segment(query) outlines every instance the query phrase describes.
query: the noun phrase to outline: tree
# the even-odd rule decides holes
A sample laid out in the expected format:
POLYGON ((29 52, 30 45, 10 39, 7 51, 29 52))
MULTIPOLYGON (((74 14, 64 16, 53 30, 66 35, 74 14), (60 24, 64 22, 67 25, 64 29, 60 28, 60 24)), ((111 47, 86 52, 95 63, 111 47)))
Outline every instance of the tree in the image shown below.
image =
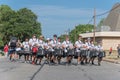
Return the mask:
POLYGON ((79 34, 83 33, 92 32, 92 31, 94 27, 93 25, 87 24, 89 25, 83 24, 84 25, 81 24, 74 27, 76 28, 72 30, 69 35, 70 36, 70 40, 73 42, 75 42, 76 41, 79 34))
POLYGON ((0 8, 0 31, 1 37, 4 43, 8 42, 10 39, 10 37, 14 36, 22 40, 23 40, 27 37, 30 38, 33 34, 40 35, 41 35, 41 24, 37 21, 37 17, 36 14, 35 14, 30 10, 26 8, 23 8, 17 11, 12 10, 9 6, 5 5, 1 5, 0 8))
POLYGON ((103 23, 105 19, 103 17, 98 24, 97 28, 98 27, 104 26, 103 25, 103 23))
POLYGON ((24 9, 21 9, 17 12, 18 16, 16 23, 17 24, 16 31, 19 32, 17 31, 21 32, 17 34, 20 36, 20 39, 24 38, 23 39, 26 37, 30 37, 34 34, 39 35, 41 35, 41 26, 40 28, 41 24, 37 21, 37 16, 30 10, 26 8, 22 8, 24 9), (22 31, 22 35, 21 33, 22 31))
POLYGON ((10 26, 9 27, 10 22, 9 22, 14 12, 9 6, 5 5, 1 5, 0 8, 0 29, 1 39, 5 42, 3 43, 7 42, 8 38, 9 32, 12 32, 9 30, 10 26))
POLYGON ((0 50, 2 46, 3 48, 4 44, 2 40, 1 35, 0 38, 0 50))
POLYGON ((105 19, 103 17, 98 24, 97 26, 97 30, 100 31, 101 31, 101 27, 102 27, 105 19))

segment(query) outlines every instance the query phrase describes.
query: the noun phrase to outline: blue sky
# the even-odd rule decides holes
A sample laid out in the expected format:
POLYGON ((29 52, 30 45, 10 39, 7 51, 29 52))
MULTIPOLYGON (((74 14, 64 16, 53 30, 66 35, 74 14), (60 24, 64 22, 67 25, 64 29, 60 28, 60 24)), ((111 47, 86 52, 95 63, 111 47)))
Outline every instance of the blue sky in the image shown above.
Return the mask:
MULTIPOLYGON (((53 34, 58 34, 56 35, 64 34, 69 28, 70 30, 73 29, 76 25, 81 24, 87 24, 89 20, 90 20, 93 15, 93 11, 95 7, 96 9, 96 13, 99 14, 100 14, 109 10, 110 10, 115 3, 120 2, 120 0, 0 0, 0 5, 2 4, 9 5, 12 9, 17 10, 18 10, 25 7, 30 9, 38 16, 38 20, 41 24, 42 30, 42 34, 46 37, 52 37, 53 34)), ((107 14, 96 18, 97 22, 97 23, 103 18, 107 16, 107 14)), ((93 24, 93 21, 90 23, 93 24)))

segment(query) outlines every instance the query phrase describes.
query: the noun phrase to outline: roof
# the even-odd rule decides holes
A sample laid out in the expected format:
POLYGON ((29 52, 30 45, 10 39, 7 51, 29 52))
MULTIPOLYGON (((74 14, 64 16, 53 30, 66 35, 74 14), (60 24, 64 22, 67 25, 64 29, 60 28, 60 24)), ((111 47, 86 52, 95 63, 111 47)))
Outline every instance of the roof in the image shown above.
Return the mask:
POLYGON ((113 7, 105 20, 104 19, 103 26, 109 26, 110 27, 110 31, 120 31, 120 3, 116 3, 113 7))
MULTIPOLYGON (((120 37, 120 32, 114 32, 116 31, 112 32, 111 31, 109 32, 95 32, 95 37, 120 37)), ((84 38, 93 37, 93 33, 82 33, 84 34, 79 34, 84 38)))

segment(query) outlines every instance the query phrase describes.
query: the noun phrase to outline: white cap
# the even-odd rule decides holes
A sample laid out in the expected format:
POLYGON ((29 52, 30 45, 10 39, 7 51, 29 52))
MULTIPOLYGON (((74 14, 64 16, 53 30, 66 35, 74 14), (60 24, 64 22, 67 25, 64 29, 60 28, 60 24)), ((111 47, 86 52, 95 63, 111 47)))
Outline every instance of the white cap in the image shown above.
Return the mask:
POLYGON ((47 38, 47 40, 50 40, 50 38, 47 38))
POLYGON ((89 38, 88 36, 87 40, 91 40, 90 36, 89 38))

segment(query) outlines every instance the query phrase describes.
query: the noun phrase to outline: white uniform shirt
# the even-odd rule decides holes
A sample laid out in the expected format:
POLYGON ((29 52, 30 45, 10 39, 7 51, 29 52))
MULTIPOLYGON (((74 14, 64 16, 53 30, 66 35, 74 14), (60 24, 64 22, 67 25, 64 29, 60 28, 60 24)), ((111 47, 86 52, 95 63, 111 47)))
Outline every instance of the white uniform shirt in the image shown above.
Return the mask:
POLYGON ((54 51, 52 46, 51 42, 49 42, 45 43, 46 50, 47 49, 51 50, 49 51, 54 51))
POLYGON ((69 48, 73 48, 73 44, 69 41, 63 41, 62 45, 63 45, 65 49, 63 50, 66 52, 68 52, 66 48, 69 47, 69 48))
POLYGON ((82 47, 82 43, 83 45, 82 41, 78 40, 80 41, 76 41, 75 44, 77 47, 78 48, 82 47))
POLYGON ((40 45, 43 49, 44 48, 45 42, 42 40, 38 40, 38 45, 40 48, 40 45))
POLYGON ((93 44, 92 43, 89 47, 90 50, 94 50, 95 49, 95 45, 93 44))
POLYGON ((23 48, 26 49, 24 48, 29 48, 29 42, 24 41, 23 44, 23 48))
POLYGON ((81 43, 83 42, 79 40, 75 42, 75 44, 77 48, 76 47, 76 52, 80 52, 80 48, 81 48, 83 43, 81 43))
POLYGON ((29 40, 30 45, 33 46, 34 44, 38 44, 38 39, 37 38, 33 38, 29 40))
POLYGON ((57 45, 56 46, 60 48, 62 47, 62 43, 61 42, 57 42, 57 45))
POLYGON ((88 48, 86 44, 84 42, 81 47, 81 50, 87 50, 88 48))
POLYGON ((70 44, 73 44, 69 41, 65 41, 61 44, 64 45, 65 48, 70 46, 70 44))
POLYGON ((53 47, 57 46, 57 40, 52 40, 50 43, 52 46, 53 47))
POLYGON ((101 45, 97 45, 96 48, 97 51, 103 51, 103 47, 101 45))
POLYGON ((84 43, 86 44, 88 50, 89 48, 90 50, 91 44, 90 42, 89 42, 84 43))

